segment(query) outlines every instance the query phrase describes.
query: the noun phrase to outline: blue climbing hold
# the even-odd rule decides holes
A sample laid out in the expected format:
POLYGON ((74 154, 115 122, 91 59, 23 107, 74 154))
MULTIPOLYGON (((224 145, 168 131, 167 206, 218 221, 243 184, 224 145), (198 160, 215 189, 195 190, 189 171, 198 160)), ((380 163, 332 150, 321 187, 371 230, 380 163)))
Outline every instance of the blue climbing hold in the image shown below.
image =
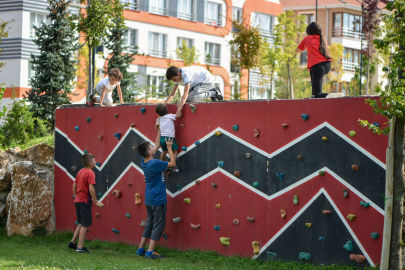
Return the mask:
POLYGON ((145 114, 144 113, 146 112, 146 108, 140 108, 141 113, 145 114))
POLYGON ((182 149, 183 151, 187 151, 187 147, 185 146, 183 146, 182 149))
POLYGON ((238 125, 235 125, 231 128, 234 128, 232 129, 236 131, 240 128, 239 127, 238 125))
POLYGON ((366 208, 367 208, 371 205, 369 204, 371 203, 362 201, 361 200, 360 205, 365 207, 366 208))
POLYGON ((86 121, 90 123, 91 122, 91 118, 87 118, 86 121))
POLYGON ((319 239, 318 237, 319 241, 323 242, 324 240, 325 242, 325 237, 319 237, 319 239))
POLYGON ((259 186, 259 182, 253 182, 253 186, 256 188, 260 187, 259 186))
POLYGON ((309 253, 301 252, 299 254, 299 259, 309 261, 311 260, 311 255, 309 253))
POLYGON ((81 130, 80 129, 79 126, 76 126, 75 129, 77 131, 81 130))
POLYGON ((75 221, 75 225, 78 226, 81 224, 77 221, 75 221))
POLYGON ((302 114, 301 116, 304 121, 307 121, 309 117, 310 116, 306 114, 302 114))
POLYGON ((86 150, 82 151, 86 154, 88 153, 88 150, 86 150))
POLYGON ((220 231, 220 226, 216 225, 214 227, 215 230, 220 231))
POLYGON ((196 141, 195 144, 196 146, 200 144, 200 141, 196 141))
POLYGON ((105 194, 102 193, 98 193, 99 197, 101 197, 105 194))
POLYGON ((120 140, 121 136, 121 133, 114 133, 114 136, 118 139, 116 140, 120 140))
POLYGON ((181 185, 176 185, 178 191, 180 191, 181 190, 183 186, 181 185))
POLYGON ((128 213, 126 213, 126 217, 129 218, 131 218, 131 215, 128 213))
POLYGON ((73 195, 73 199, 75 199, 75 195, 73 195))
POLYGON ((371 233, 371 237, 375 240, 377 240, 379 236, 379 234, 377 233, 371 233))
POLYGON ((380 127, 380 125, 376 122, 375 122, 372 124, 376 127, 380 127))
POLYGON ((114 228, 112 230, 115 234, 119 234, 120 231, 114 228))
POLYGON ((279 179, 281 182, 283 180, 284 174, 285 173, 279 173, 281 174, 277 173, 276 174, 276 175, 279 179))
POLYGON ((273 252, 267 252, 267 258, 268 260, 272 260, 272 261, 276 259, 277 254, 273 252))
POLYGON ((101 165, 101 163, 97 162, 96 164, 99 168, 101 165))
POLYGON ((218 167, 222 168, 224 165, 224 161, 219 161, 218 163, 218 167))

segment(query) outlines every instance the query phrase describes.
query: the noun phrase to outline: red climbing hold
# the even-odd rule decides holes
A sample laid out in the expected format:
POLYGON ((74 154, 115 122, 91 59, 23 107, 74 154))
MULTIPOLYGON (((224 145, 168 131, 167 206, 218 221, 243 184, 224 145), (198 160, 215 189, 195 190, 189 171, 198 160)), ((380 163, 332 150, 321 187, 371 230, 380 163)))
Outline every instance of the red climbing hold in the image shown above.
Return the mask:
POLYGON ((249 217, 248 215, 247 219, 250 223, 254 223, 255 219, 254 217, 249 217))
POLYGON ((113 196, 117 198, 120 197, 121 194, 119 190, 114 190, 112 194, 113 196))
POLYGON ((328 215, 332 212, 329 210, 324 210, 321 212, 325 215, 328 215))

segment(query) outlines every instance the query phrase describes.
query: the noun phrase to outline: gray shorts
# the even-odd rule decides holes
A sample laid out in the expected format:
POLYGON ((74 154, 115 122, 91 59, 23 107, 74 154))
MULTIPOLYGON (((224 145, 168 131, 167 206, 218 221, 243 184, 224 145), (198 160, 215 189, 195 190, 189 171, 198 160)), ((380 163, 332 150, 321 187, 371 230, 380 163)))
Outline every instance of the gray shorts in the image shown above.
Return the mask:
POLYGON ((146 205, 147 213, 147 223, 143 233, 142 237, 149 238, 155 241, 159 241, 165 229, 166 224, 166 220, 167 204, 161 204, 163 205, 152 206, 146 205))
POLYGON ((211 91, 215 88, 215 83, 211 83, 205 84, 201 83, 196 85, 189 90, 189 94, 187 98, 186 102, 192 102, 203 101, 208 99, 213 96, 217 93, 215 91, 211 91))
MULTIPOLYGON (((113 102, 112 97, 112 93, 105 93, 104 99, 103 102, 104 105, 108 104, 112 104, 113 102)), ((101 99, 102 89, 101 91, 97 91, 96 89, 96 91, 99 95, 100 96, 95 96, 96 99, 99 103, 101 99)))

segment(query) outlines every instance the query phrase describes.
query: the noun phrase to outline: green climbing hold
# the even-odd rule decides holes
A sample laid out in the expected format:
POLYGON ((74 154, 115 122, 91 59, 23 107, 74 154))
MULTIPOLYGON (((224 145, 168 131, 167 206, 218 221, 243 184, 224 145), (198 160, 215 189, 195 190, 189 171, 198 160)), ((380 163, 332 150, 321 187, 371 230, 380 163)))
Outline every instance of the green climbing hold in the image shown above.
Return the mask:
POLYGON ((325 174, 325 172, 321 170, 320 172, 319 170, 319 175, 324 176, 325 174))
POLYGON ((86 150, 82 151, 86 154, 88 153, 88 150, 86 150))
POLYGON ((379 236, 379 234, 377 233, 371 233, 371 237, 375 240, 377 240, 379 236))
POLYGON ((309 117, 310 116, 306 114, 302 114, 301 116, 304 121, 307 121, 309 117))
POLYGON ((259 186, 259 182, 253 182, 253 186, 256 188, 260 187, 259 186))
POLYGON ((229 246, 230 244, 230 238, 228 237, 220 237, 220 241, 222 245, 224 245, 229 246))
POLYGON ((185 146, 183 146, 182 149, 183 151, 187 151, 187 147, 185 146))
POLYGON ((309 261, 311 260, 311 255, 309 253, 301 252, 299 254, 299 259, 309 261))
POLYGON ((267 252, 267 259, 272 261, 276 259, 277 254, 273 252, 267 252))
POLYGON ((131 218, 131 215, 128 213, 126 213, 126 217, 129 218, 131 218))
POLYGON ((146 112, 146 108, 140 108, 141 113, 144 114, 146 112))
POLYGON ((371 203, 362 201, 361 200, 360 205, 365 207, 366 208, 367 208, 371 205, 369 204, 371 203))
POLYGON ((353 137, 356 135, 356 132, 352 130, 352 131, 349 132, 349 134, 352 138, 353 137))
POLYGON ((293 203, 296 205, 298 204, 298 195, 294 195, 293 203))
POLYGON ((81 224, 77 221, 75 221, 75 225, 78 226, 81 224))
POLYGON ((234 128, 232 129, 236 131, 240 128, 239 127, 238 125, 235 125, 231 128, 234 128))
POLYGON ((178 191, 180 191, 181 190, 183 186, 181 185, 176 185, 178 191))
POLYGON ((165 240, 167 240, 168 237, 167 234, 163 233, 162 236, 164 239, 165 240))
POLYGON ((119 234, 120 231, 114 228, 112 230, 115 234, 119 234))
POLYGON ((101 197, 105 194, 102 193, 98 193, 99 197, 101 197))
POLYGON ((91 118, 87 118, 86 121, 90 123, 91 122, 91 118))
POLYGON ((352 241, 347 241, 347 243, 342 247, 344 248, 348 251, 353 251, 353 246, 352 241))

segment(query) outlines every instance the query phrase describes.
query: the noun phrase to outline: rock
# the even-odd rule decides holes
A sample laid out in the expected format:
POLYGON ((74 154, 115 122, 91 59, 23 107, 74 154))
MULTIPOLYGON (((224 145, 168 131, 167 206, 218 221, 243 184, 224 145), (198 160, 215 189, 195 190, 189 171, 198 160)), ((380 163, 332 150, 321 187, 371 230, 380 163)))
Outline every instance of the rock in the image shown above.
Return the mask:
POLYGON ((6 212, 6 205, 2 202, 0 202, 0 221, 4 216, 5 218, 6 212))
POLYGON ((10 163, 14 163, 16 160, 16 158, 12 155, 7 152, 0 150, 0 169, 3 168, 7 168, 10 163))
POLYGON ((4 191, 0 192, 0 202, 1 202, 5 203, 8 193, 9 192, 5 192, 4 191))
POLYGON ((14 148, 10 148, 7 150, 5 151, 14 155, 16 155, 22 150, 18 147, 14 148))
POLYGON ((35 170, 32 162, 27 161, 23 161, 10 165, 9 167, 11 174, 12 188, 7 198, 7 214, 8 218, 6 226, 8 235, 19 234, 27 236, 31 235, 32 230, 36 227, 45 225, 48 232, 53 232, 55 229, 52 213, 52 207, 53 197, 51 185, 48 181, 42 179, 35 174, 35 170))
POLYGON ((5 169, 0 169, 0 191, 7 191, 11 189, 11 176, 9 170, 5 169))
POLYGON ((40 144, 35 145, 19 152, 18 155, 24 158, 29 161, 35 162, 42 165, 53 166, 54 162, 54 148, 44 143, 40 143, 40 144))

